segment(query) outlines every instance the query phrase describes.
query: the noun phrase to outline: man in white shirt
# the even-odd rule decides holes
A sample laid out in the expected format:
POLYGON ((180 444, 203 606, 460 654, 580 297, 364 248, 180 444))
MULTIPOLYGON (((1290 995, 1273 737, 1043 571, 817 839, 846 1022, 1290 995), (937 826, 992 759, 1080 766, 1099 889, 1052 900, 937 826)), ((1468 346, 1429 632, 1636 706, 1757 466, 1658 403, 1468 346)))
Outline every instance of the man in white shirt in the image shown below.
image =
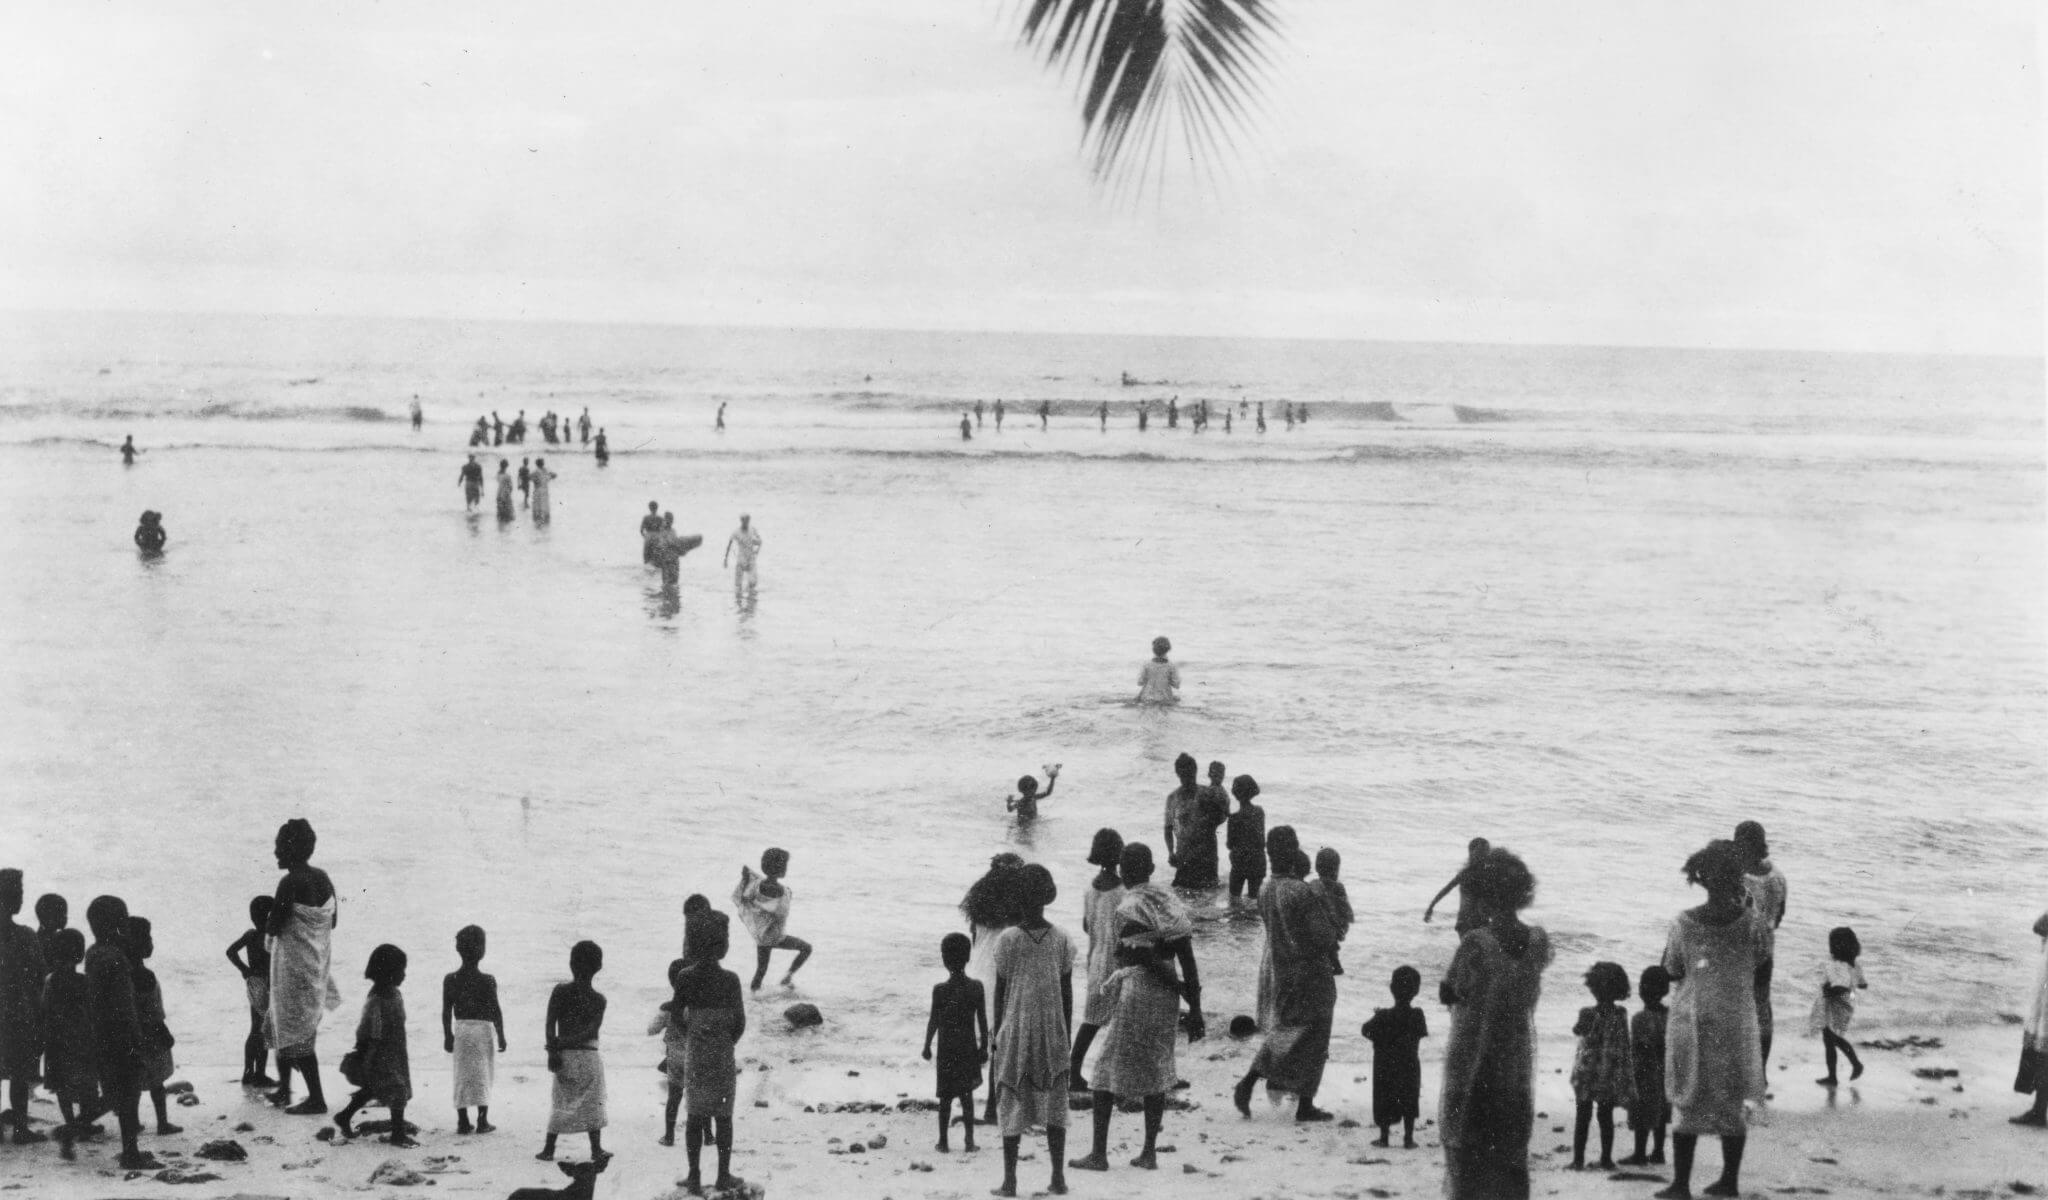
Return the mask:
POLYGON ((731 563, 734 569, 735 592, 755 590, 757 586, 756 559, 762 544, 761 535, 750 527, 750 514, 741 514, 739 529, 733 533, 729 539, 724 561, 731 563), (733 553, 736 548, 738 552, 736 559, 733 553))

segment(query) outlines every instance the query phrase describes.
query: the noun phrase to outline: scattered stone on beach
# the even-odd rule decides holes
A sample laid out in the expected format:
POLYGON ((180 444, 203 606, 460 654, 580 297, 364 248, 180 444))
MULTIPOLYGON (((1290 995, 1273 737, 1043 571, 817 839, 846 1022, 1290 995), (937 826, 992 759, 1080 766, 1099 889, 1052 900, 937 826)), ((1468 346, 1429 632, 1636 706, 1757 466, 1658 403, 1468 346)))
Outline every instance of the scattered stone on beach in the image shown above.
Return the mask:
POLYGON ((1943 1039, 1936 1037, 1925 1037, 1918 1035, 1908 1035, 1897 1039, 1875 1039, 1863 1040, 1856 1043, 1859 1047, 1886 1051, 1907 1050, 1938 1050, 1943 1048, 1943 1039))
POLYGON ((192 1084, 187 1081, 174 1081, 165 1084, 163 1090, 168 1094, 192 1093, 194 1089, 192 1084))
POLYGON ((304 1160, 284 1163, 281 1169, 288 1170, 299 1170, 308 1169, 318 1166, 323 1160, 318 1157, 304 1160))
POLYGON ((1240 1039, 1249 1038, 1258 1032, 1257 1022, 1249 1015, 1240 1014, 1233 1017, 1229 1023, 1228 1028, 1230 1036, 1240 1039))
MULTIPOLYGON (((393 1123, 389 1118, 357 1123, 354 1127, 358 1135, 387 1134, 393 1130, 393 1123)), ((418 1135, 419 1127, 408 1120, 404 1125, 403 1132, 409 1136, 418 1135)))
POLYGON ((784 1017, 791 1027, 800 1029, 823 1025, 823 1017, 816 1005, 806 1002, 801 1002, 792 1005, 784 1011, 784 1017))
POLYGON ((175 1101, 178 1106, 187 1107, 197 1107, 201 1102, 197 1095, 189 1090, 178 1094, 175 1101))
POLYGON ((447 1174, 469 1174, 468 1170, 457 1165, 462 1161, 460 1156, 451 1155, 431 1156, 426 1158, 423 1173, 430 1175, 447 1174))
POLYGON ((1956 1068, 1920 1067, 1913 1070, 1912 1074, 1921 1079, 1936 1080, 1959 1077, 1960 1073, 1956 1068))
POLYGON ((172 1167, 156 1172, 152 1177, 159 1182, 170 1184, 197 1184, 215 1182, 221 1180, 222 1176, 216 1173, 179 1167, 172 1167))
POLYGON ((387 1159, 374 1169, 368 1179, 368 1186, 418 1186, 430 1182, 426 1176, 395 1159, 387 1159))
POLYGON ((932 1173, 935 1169, 932 1164, 921 1161, 914 1161, 909 1164, 909 1169, 914 1172, 932 1173))
POLYGON ((1199 1169, 1191 1163, 1183 1163, 1183 1174, 1196 1174, 1200 1173, 1199 1169))
POLYGON ((1358 1156, 1347 1160, 1349 1165, 1365 1166, 1380 1165, 1389 1165, 1391 1160, 1381 1157, 1358 1156))
POLYGON ((338 1134, 338 1130, 330 1126, 322 1126, 314 1135, 317 1141, 330 1142, 334 1141, 338 1134))
POLYGON ((247 1160, 247 1151, 240 1143, 232 1139, 220 1139, 204 1143, 196 1152, 197 1157, 216 1161, 238 1162, 247 1160))
POLYGON ((254 1132, 255 1126, 247 1121, 237 1123, 234 1127, 234 1132, 254 1132))

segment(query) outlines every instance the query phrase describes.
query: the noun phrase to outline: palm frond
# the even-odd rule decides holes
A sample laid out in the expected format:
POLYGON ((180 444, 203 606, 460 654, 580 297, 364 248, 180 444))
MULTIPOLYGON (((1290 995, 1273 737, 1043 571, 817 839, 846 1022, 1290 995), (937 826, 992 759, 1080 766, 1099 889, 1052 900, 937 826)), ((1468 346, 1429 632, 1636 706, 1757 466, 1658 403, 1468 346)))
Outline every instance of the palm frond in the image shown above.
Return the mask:
POLYGON ((1235 144, 1234 130, 1249 120, 1279 27, 1274 0, 1025 0, 1020 38, 1053 68, 1078 74, 1082 101, 1083 143, 1093 175, 1101 182, 1141 181, 1156 169, 1163 172, 1178 148, 1193 169, 1210 172, 1235 144))

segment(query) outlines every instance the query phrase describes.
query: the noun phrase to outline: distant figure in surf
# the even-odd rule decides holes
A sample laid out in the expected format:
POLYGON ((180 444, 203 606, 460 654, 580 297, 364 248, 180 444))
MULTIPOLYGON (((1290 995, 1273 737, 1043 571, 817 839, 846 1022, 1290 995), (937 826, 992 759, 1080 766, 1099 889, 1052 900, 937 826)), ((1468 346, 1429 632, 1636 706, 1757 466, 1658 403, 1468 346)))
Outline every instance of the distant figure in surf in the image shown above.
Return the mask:
POLYGON ((586 405, 577 421, 581 443, 588 444, 591 440, 591 433, 593 425, 586 405))
POLYGON ((1295 426, 1296 422, 1293 402, 1287 402, 1284 407, 1284 417, 1286 428, 1291 431, 1295 426))
POLYGON ((663 527, 658 501, 648 501, 648 513, 642 518, 639 528, 643 541, 643 564, 652 564, 655 559, 654 549, 656 540, 663 527))
POLYGON ((512 480, 509 471, 509 460, 501 458, 498 470, 496 499, 497 515, 500 522, 508 522, 514 519, 515 513, 512 497, 512 480))
POLYGON ((1426 924, 1431 921, 1434 907, 1454 889, 1460 891, 1460 908, 1455 924, 1455 930, 1460 936, 1485 924, 1488 916, 1472 888, 1475 868, 1487 858, 1491 848, 1486 838, 1473 838, 1468 845, 1468 861, 1436 895, 1426 908, 1423 918, 1426 924))
POLYGON ((533 518, 536 524, 551 523, 551 497, 550 482, 558 476, 546 467, 544 458, 536 458, 531 477, 532 496, 531 503, 533 518))
POLYGON ((780 882, 789 865, 789 854, 785 849, 771 847, 762 853, 760 876, 743 864, 740 881, 732 896, 739 918, 757 941, 757 966, 749 990, 758 991, 765 978, 773 951, 780 949, 794 950, 797 956, 780 982, 785 989, 792 988, 794 975, 807 961, 813 950, 810 944, 785 933, 792 897, 790 890, 780 882))
POLYGON ((975 423, 975 427, 980 428, 983 424, 984 404, 982 400, 977 399, 973 408, 975 423))
POLYGON ((1141 401, 1138 407, 1137 416, 1137 425, 1139 432, 1143 433, 1147 430, 1149 418, 1149 401, 1141 401))
POLYGON ((597 465, 601 467, 608 465, 610 455, 605 430, 599 427, 594 439, 593 450, 597 465))
POLYGON ((1109 408, 1106 401, 1100 403, 1098 410, 1099 425, 1101 432, 1106 433, 1107 418, 1109 413, 1109 408))
POLYGON ((1179 413, 1176 396, 1170 398, 1167 406, 1168 428, 1173 429, 1178 428, 1179 413))
POLYGON ((524 410, 519 410, 508 430, 508 439, 518 444, 523 444, 526 436, 527 426, 524 415, 524 410))
POLYGON ((680 559, 703 543, 702 535, 679 535, 673 530, 674 517, 672 513, 664 513, 660 530, 654 539, 653 560, 662 573, 664 589, 672 592, 678 585, 680 559))
POLYGON ((423 411, 417 394, 414 394, 410 404, 410 420, 412 428, 416 431, 421 429, 423 422, 423 411))
POLYGON ((963 412, 960 422, 960 433, 963 441, 971 441, 973 436, 971 423, 968 415, 963 412))
POLYGON ((999 433, 1001 432, 1005 411, 1005 407, 1001 398, 997 398, 993 405, 994 416, 996 427, 999 433))
POLYGON ((483 489, 483 478, 482 469, 474 454, 470 454, 466 463, 459 469, 459 484, 464 492, 466 509, 473 512, 479 505, 483 489))
POLYGON ((505 423, 494 409, 491 414, 490 421, 492 432, 492 445, 502 445, 505 439, 505 423))
POLYGON ((1039 790, 1036 779, 1029 775, 1021 776, 1017 782, 1017 795, 1006 798, 1006 811, 1015 812, 1020 823, 1036 820, 1038 801, 1052 795, 1062 764, 1046 764, 1047 783, 1043 791, 1039 790))
POLYGON ((1249 401, 1241 398, 1237 415, 1242 416, 1248 415, 1249 409, 1249 401))
POLYGON ((141 452, 134 446, 132 434, 127 436, 119 449, 123 459, 124 466, 133 466, 137 455, 141 452))
POLYGON ((531 459, 523 458, 517 476, 522 508, 528 507, 531 484, 531 459))
POLYGON ((1267 425, 1264 410, 1264 402, 1262 401, 1257 403, 1256 426, 1256 430, 1259 434, 1263 434, 1267 432, 1267 425))
POLYGON ((468 445, 474 447, 489 445, 489 424, 486 418, 479 417, 471 433, 468 445))
POLYGON ((1168 705, 1177 703, 1180 678, 1177 668, 1167 660, 1172 647, 1168 638, 1161 636, 1152 641, 1153 658, 1141 667, 1136 703, 1168 705))
POLYGON ((1225 413, 1225 433, 1229 434, 1233 432, 1232 415, 1230 411, 1226 406, 1225 413))
POLYGON ((133 535, 133 542, 145 556, 155 556, 161 554, 167 541, 167 532, 161 522, 161 514, 152 510, 147 510, 141 514, 139 525, 133 535))
POLYGON ((762 537, 750 524, 750 515, 741 514, 740 527, 730 536, 722 566, 730 561, 734 571, 734 584, 736 595, 743 590, 752 592, 757 589, 756 559, 762 545, 762 537))
POLYGON ((1044 431, 1048 428, 1049 414, 1049 402, 1045 401, 1041 401, 1038 410, 1038 415, 1041 422, 1041 430, 1044 431))
POLYGON ((722 432, 726 429, 725 420, 726 402, 721 402, 718 407, 715 420, 715 431, 722 432))
POLYGON ((1308 407, 1305 403, 1298 406, 1296 410, 1296 420, 1302 424, 1306 424, 1308 420, 1308 407))

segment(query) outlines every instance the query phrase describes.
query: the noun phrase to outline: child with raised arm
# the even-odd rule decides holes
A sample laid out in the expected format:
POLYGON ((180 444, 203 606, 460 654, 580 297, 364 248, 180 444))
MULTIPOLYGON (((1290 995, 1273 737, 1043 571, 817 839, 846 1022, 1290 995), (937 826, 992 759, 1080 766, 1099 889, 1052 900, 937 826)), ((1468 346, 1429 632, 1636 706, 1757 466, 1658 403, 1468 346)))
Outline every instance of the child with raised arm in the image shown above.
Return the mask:
MULTIPOLYGON (((1345 938, 1354 920, 1354 914, 1345 888, 1339 877, 1341 866, 1341 856, 1335 848, 1323 847, 1317 853, 1314 860, 1316 879, 1310 882, 1309 886, 1321 900, 1335 929, 1339 944, 1345 938)), ((1333 975, 1345 974, 1336 947, 1332 946, 1329 959, 1333 975)))
POLYGON ((1861 951, 1859 938, 1850 927, 1836 927, 1829 932, 1830 961, 1824 969, 1821 990, 1810 1015, 1809 1032, 1820 1034, 1823 1039, 1827 1074, 1815 1081, 1825 1087, 1837 1086, 1837 1054, 1845 1054, 1850 1062, 1852 1081, 1862 1076, 1863 1067, 1853 1047, 1843 1035, 1853 1019, 1855 991, 1868 986, 1857 962, 1861 951))
POLYGON ((1581 1009, 1572 1032, 1579 1038, 1570 1079, 1577 1101, 1571 1170, 1583 1170, 1590 1124, 1597 1110, 1601 1141, 1600 1170, 1612 1170, 1613 1110, 1616 1105, 1628 1105, 1633 1101, 1634 1073, 1628 1015, 1619 1003, 1630 995, 1630 982, 1625 970, 1614 962, 1596 962, 1583 979, 1596 1004, 1581 1009))
POLYGON ((572 947, 570 957, 571 981, 555 985, 546 1012, 545 1041, 548 1067, 553 1076, 552 1109, 543 1147, 536 1157, 544 1162, 553 1160, 559 1134, 587 1132, 592 1161, 606 1161, 610 1156, 602 1148, 601 1131, 608 1122, 604 1070, 598 1044, 608 999, 591 985, 595 975, 603 969, 603 951, 597 943, 585 939, 572 947))
POLYGON ((1242 893, 1253 902, 1257 900, 1267 872, 1265 852, 1265 810, 1251 803, 1261 792, 1252 776, 1239 774, 1232 782, 1231 791, 1240 807, 1227 818, 1225 841, 1230 863, 1229 896, 1234 900, 1242 893))
POLYGON ((1434 896, 1426 908, 1423 918, 1426 924, 1431 921, 1434 908, 1454 889, 1460 891, 1460 907, 1454 928, 1460 936, 1486 923, 1487 915, 1467 886, 1475 866, 1485 860, 1491 848, 1487 838, 1474 838, 1468 844, 1468 863, 1434 896))
POLYGON ((171 1051, 176 1041, 168 1028, 163 995, 157 975, 144 963, 154 954, 152 923, 145 917, 131 916, 127 923, 125 938, 130 959, 137 1014, 142 1037, 139 1061, 139 1085, 149 1091, 157 1122, 156 1131, 159 1136, 170 1136, 182 1132, 182 1128, 168 1121, 166 1084, 176 1069, 171 1051))
POLYGON ((1140 704, 1169 705, 1177 703, 1180 678, 1177 668, 1167 660, 1172 647, 1168 638, 1161 636, 1152 641, 1153 658, 1142 666, 1138 682, 1139 690, 1135 701, 1140 704))
POLYGON ((741 920, 757 943, 757 965, 749 990, 758 991, 767 973, 772 952, 778 949, 794 950, 797 956, 780 982, 785 989, 793 987, 793 977, 812 954, 811 944, 785 933, 791 903, 791 890, 779 881, 788 869, 789 853, 781 848, 770 848, 762 854, 760 875, 743 865, 740 881, 732 896, 741 920))
POLYGON ((250 1016, 250 1028, 243 1047, 243 1067, 241 1083, 244 1087, 276 1087, 279 1083, 264 1072, 268 1052, 264 1034, 264 1020, 269 1006, 270 954, 265 938, 275 898, 268 895, 259 895, 251 899, 248 909, 251 925, 226 950, 225 955, 243 979, 250 1016))
POLYGON ((444 1034, 444 1051, 453 1055, 453 1088, 458 1134, 488 1134, 496 1128, 487 1120, 495 1069, 495 1054, 507 1048, 495 977, 480 971, 479 963, 486 951, 486 933, 480 926, 468 925, 457 932, 454 944, 462 965, 443 979, 441 1018, 444 1034), (467 1110, 474 1106, 478 1112, 473 1128, 467 1110))
POLYGON ((63 1123, 58 1132, 62 1155, 67 1161, 75 1156, 71 1145, 100 1112, 92 1038, 92 1026, 84 977, 76 970, 86 953, 83 936, 78 930, 58 929, 49 942, 47 964, 51 969, 43 984, 42 997, 45 1031, 44 1086, 55 1095, 63 1123))
POLYGON ((709 910, 693 916, 689 927, 692 962, 676 976, 670 1016, 683 1030, 683 1071, 687 1108, 685 1135, 688 1173, 681 1186, 692 1193, 701 1191, 700 1154, 707 1140, 715 1142, 718 1168, 714 1191, 742 1188, 745 1181, 730 1173, 737 1074, 735 1047, 746 1026, 744 1003, 737 975, 719 965, 729 950, 729 923, 724 914, 709 910))
POLYGON ((1373 1044, 1373 1121, 1380 1131, 1373 1145, 1388 1147, 1392 1125, 1400 1122, 1404 1130, 1403 1148, 1415 1149, 1414 1124, 1418 1116, 1421 1079, 1419 1048, 1421 1039, 1429 1036, 1424 1012, 1412 1006, 1422 983, 1417 969, 1404 965, 1393 972, 1389 987, 1395 1006, 1376 1009, 1373 1016, 1361 1028, 1361 1035, 1373 1044))
POLYGON ((1015 812, 1020 823, 1035 820, 1038 814, 1036 805, 1040 799, 1048 798, 1053 792, 1062 764, 1054 763, 1043 766, 1048 778, 1044 790, 1040 792, 1036 779, 1029 775, 1021 776, 1017 782, 1017 795, 1006 798, 1006 810, 1015 812))
POLYGON ((393 944, 380 944, 371 952, 364 975, 372 984, 359 1021, 354 1050, 359 1065, 350 1081, 358 1088, 333 1120, 345 1138, 356 1135, 350 1121, 371 1098, 379 1101, 390 1111, 390 1129, 384 1141, 395 1147, 406 1148, 418 1145, 409 1135, 404 1111, 412 1096, 405 1012, 400 986, 406 977, 407 955, 393 944))
POLYGON ((1631 1057, 1634 1074, 1634 1096, 1628 1107, 1630 1128, 1634 1137, 1634 1154, 1620 1161, 1623 1166, 1662 1165, 1665 1161, 1665 1145, 1671 1110, 1665 1084, 1666 1032, 1668 1013, 1663 1003, 1671 988, 1670 975, 1660 963, 1646 968, 1640 974, 1637 990, 1643 1007, 1631 1020, 1631 1057), (1645 1151, 1654 1136, 1654 1147, 1647 1155, 1645 1151))
POLYGON ((963 1149, 969 1152, 975 1151, 974 1091, 983 1083, 982 1065, 986 1062, 989 1032, 983 984, 964 975, 971 951, 971 940, 957 931, 942 938, 941 957, 949 978, 934 987, 921 1057, 933 1061, 933 1039, 937 1037, 936 1084, 939 1129, 936 1150, 944 1154, 950 1150, 948 1139, 951 1108, 957 1098, 964 1122, 963 1149))

